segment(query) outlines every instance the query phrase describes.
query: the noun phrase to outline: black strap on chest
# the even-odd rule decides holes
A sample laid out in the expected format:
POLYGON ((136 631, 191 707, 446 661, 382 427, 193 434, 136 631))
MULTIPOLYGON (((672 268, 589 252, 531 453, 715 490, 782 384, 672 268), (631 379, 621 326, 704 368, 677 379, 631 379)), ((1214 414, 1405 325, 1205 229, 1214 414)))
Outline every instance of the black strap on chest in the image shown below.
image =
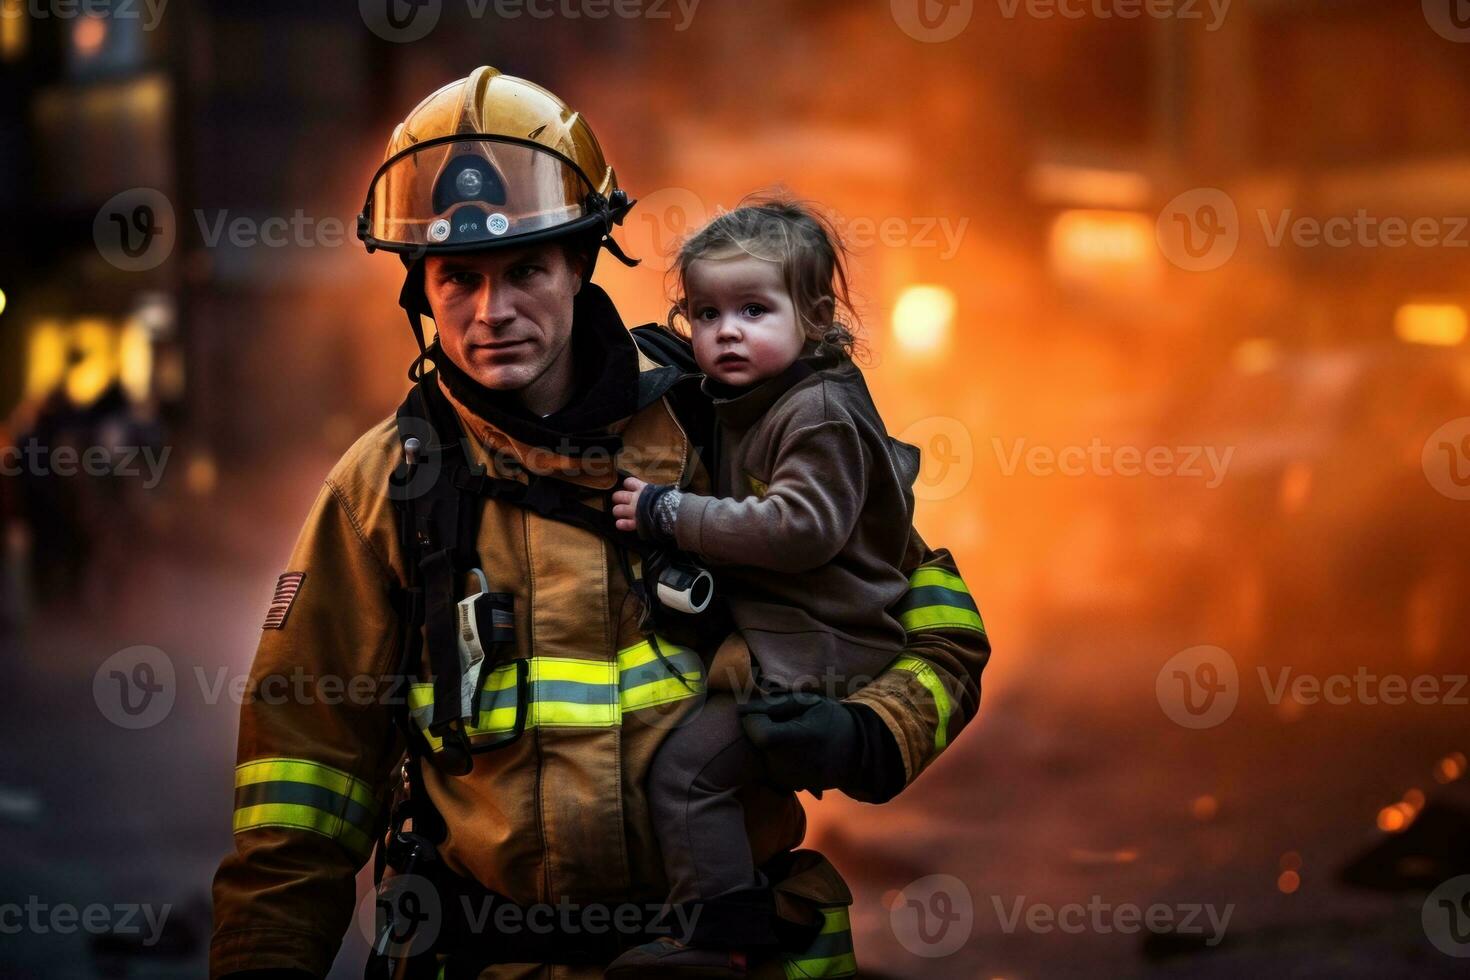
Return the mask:
MULTIPOLYGON (((475 548, 486 497, 588 531, 614 543, 622 553, 637 546, 636 536, 616 530, 607 490, 590 488, 554 477, 528 473, 525 481, 498 476, 471 460, 455 411, 440 389, 433 371, 416 383, 397 412, 397 429, 406 454, 391 478, 390 495, 397 511, 400 539, 408 582, 401 677, 416 675, 420 651, 426 647, 434 685, 433 712, 428 725, 430 734, 444 740, 444 748, 435 754, 436 764, 451 771, 470 771, 470 748, 460 728, 461 670, 457 641, 459 590, 470 570, 484 566, 475 548), (411 459, 408 446, 417 446, 411 459)), ((641 409, 666 395, 687 376, 677 364, 640 376, 637 408, 641 409)), ((410 746, 419 754, 428 754, 414 726, 406 717, 401 720, 410 746)))
POLYGON ((678 369, 678 376, 667 390, 666 401, 705 467, 712 475, 714 462, 712 455, 716 430, 716 421, 711 399, 699 389, 702 378, 689 341, 655 324, 647 324, 630 329, 632 336, 644 355, 659 364, 678 369))

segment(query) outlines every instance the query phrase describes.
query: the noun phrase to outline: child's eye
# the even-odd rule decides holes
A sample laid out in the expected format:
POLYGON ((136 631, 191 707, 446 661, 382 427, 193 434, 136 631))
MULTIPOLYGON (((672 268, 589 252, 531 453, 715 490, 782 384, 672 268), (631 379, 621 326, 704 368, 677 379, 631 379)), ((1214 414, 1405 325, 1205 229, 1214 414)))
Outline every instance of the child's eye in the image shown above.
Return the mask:
POLYGON ((759 317, 765 313, 766 309, 763 305, 756 303, 748 303, 742 309, 742 314, 748 317, 755 318, 759 317))
POLYGON ((706 307, 699 310, 696 315, 696 319, 709 321, 718 318, 718 311, 711 307, 706 307))

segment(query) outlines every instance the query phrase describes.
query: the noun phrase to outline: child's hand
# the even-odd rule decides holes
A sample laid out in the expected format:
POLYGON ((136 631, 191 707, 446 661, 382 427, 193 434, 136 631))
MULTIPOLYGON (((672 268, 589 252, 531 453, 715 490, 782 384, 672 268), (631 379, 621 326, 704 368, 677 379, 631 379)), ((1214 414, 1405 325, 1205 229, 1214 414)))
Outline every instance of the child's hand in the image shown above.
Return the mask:
POLYGON ((615 491, 612 496, 613 504, 613 514, 616 519, 615 526, 619 531, 635 531, 638 500, 648 483, 631 476, 625 479, 622 490, 615 491))

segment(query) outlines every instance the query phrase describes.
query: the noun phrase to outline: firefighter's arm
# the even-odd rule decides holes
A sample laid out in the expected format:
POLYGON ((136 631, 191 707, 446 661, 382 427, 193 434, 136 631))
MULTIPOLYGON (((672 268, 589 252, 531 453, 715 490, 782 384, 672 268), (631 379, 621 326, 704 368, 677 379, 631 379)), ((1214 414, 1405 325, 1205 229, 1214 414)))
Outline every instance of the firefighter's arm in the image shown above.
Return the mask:
POLYGON ((874 711, 896 743, 902 762, 902 775, 893 774, 884 788, 869 791, 877 803, 906 787, 946 749, 975 715, 980 699, 982 674, 991 654, 989 639, 976 602, 947 549, 930 550, 914 530, 903 569, 909 576, 909 588, 894 610, 908 637, 902 654, 870 684, 846 700, 874 711))
POLYGON ((914 532, 903 570, 909 574, 909 588, 894 611, 907 634, 906 647, 887 669, 867 686, 843 702, 810 692, 786 692, 751 699, 741 706, 742 723, 749 738, 764 754, 772 780, 786 789, 819 792, 834 788, 865 802, 883 802, 897 795, 942 752, 975 713, 979 701, 981 673, 989 657, 989 643, 977 608, 947 551, 930 552, 914 532))
POLYGON ((401 630, 391 599, 394 580, 381 529, 381 504, 351 504, 340 483, 330 478, 317 499, 278 586, 266 620, 242 704, 234 796, 234 849, 221 863, 213 883, 215 918, 210 971, 215 978, 252 971, 298 970, 314 977, 326 976, 354 913, 356 872, 364 865, 381 824, 390 778, 401 750, 385 686, 396 669, 401 630))

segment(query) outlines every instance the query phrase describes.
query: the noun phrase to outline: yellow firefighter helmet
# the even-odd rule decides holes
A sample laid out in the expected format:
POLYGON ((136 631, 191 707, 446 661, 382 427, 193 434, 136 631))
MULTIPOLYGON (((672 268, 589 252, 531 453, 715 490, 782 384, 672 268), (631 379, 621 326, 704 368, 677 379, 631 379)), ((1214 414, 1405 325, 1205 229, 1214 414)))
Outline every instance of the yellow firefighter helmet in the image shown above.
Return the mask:
POLYGON ((372 180, 357 231, 369 250, 382 249, 407 256, 481 249, 582 234, 622 255, 606 236, 634 204, 620 187, 589 124, 557 96, 535 84, 484 66, 436 91, 417 106, 394 131, 383 162, 372 180))

